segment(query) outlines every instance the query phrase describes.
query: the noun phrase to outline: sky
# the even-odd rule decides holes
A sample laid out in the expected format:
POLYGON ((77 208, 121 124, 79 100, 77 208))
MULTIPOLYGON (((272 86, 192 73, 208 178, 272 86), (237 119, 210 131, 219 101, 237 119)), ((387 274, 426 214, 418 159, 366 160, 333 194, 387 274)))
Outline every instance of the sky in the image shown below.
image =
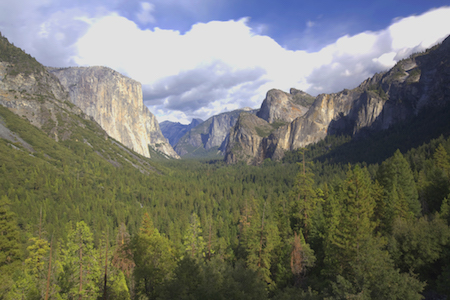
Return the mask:
POLYGON ((394 66, 396 62, 416 52, 420 52, 440 42, 450 34, 450 2, 442 0, 382 0, 376 1, 330 0, 99 0, 0 0, 0 31, 8 40, 24 50, 46 66, 59 67, 82 66, 106 66, 142 83, 144 103, 160 122, 167 120, 187 124, 194 118, 206 119, 218 113, 246 107, 259 108, 268 90, 275 88, 288 92, 290 88, 300 89, 314 96, 353 88, 376 73, 385 71, 394 66))

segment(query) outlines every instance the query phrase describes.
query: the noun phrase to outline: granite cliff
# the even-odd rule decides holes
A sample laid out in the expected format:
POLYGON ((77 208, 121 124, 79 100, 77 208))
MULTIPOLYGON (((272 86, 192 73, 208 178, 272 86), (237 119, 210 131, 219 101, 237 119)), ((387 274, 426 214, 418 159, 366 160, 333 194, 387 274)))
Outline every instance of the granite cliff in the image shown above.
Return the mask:
POLYGON ((289 94, 277 89, 273 89, 267 92, 266 97, 263 102, 257 116, 265 120, 270 123, 279 122, 286 123, 291 122, 298 117, 303 116, 307 111, 309 107, 314 101, 314 97, 302 91, 292 88, 289 94))
POLYGON ((253 114, 257 111, 249 108, 245 108, 241 110, 237 110, 216 115, 210 118, 189 131, 178 141, 174 148, 177 153, 181 156, 192 157, 223 157, 229 134, 230 129, 235 125, 241 112, 247 112, 253 114))
POLYGON ((111 69, 104 67, 74 67, 72 68, 48 68, 49 72, 58 78, 62 85, 69 91, 70 101, 77 106, 86 114, 91 117, 112 137, 131 149, 145 156, 150 158, 149 146, 163 154, 172 157, 179 157, 162 134, 155 116, 151 113, 143 103, 141 84, 111 69))
MULTIPOLYGON (((439 109, 449 104, 450 100, 450 38, 447 38, 444 42, 423 53, 419 53, 399 62, 390 70, 384 73, 377 74, 363 82, 357 88, 350 90, 346 89, 338 93, 318 95, 305 114, 297 117, 288 123, 275 129, 266 137, 259 139, 254 131, 237 128, 242 123, 237 123, 233 131, 243 133, 239 136, 232 135, 226 150, 225 160, 229 163, 236 163, 236 157, 244 157, 248 163, 258 164, 266 158, 278 160, 284 156, 285 151, 292 151, 323 139, 330 134, 349 134, 355 137, 363 138, 372 131, 386 130, 393 124, 412 118, 424 109, 439 109), (254 144, 255 139, 260 141, 258 145, 254 144), (250 135, 245 138, 242 134, 250 135), (255 153, 254 148, 260 149, 255 153)), ((273 122, 284 115, 278 112, 289 110, 289 106, 285 105, 285 101, 279 101, 275 108, 271 101, 262 104, 261 111, 266 104, 270 109, 264 109, 265 113, 261 113, 257 115, 267 121, 273 122)), ((283 119, 289 121, 293 116, 283 119)), ((281 97, 270 97, 274 100, 281 97)))

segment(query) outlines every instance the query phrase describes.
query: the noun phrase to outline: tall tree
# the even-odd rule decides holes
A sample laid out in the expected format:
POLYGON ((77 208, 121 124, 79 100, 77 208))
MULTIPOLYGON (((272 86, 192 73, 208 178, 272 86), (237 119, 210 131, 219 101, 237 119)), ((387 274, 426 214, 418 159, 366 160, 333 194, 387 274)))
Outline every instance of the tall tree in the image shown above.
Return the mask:
POLYGON ((335 223, 329 228, 335 231, 327 236, 334 248, 334 253, 327 254, 334 256, 340 266, 340 272, 346 272, 350 267, 350 262, 357 258, 361 247, 372 237, 376 224, 372 218, 374 211, 376 201, 373 197, 371 186, 372 183, 367 169, 356 166, 353 170, 349 169, 346 179, 339 190, 339 194, 334 196, 339 198, 340 208, 340 213, 337 220, 332 214, 330 221, 335 223))
POLYGON ((305 272, 305 267, 311 267, 314 265, 315 261, 314 251, 312 250, 302 237, 301 234, 297 235, 297 232, 294 232, 294 238, 292 244, 291 259, 290 264, 292 273, 294 277, 294 286, 300 286, 302 279, 302 277, 305 272))
POLYGON ((258 272, 263 280, 270 284, 273 282, 270 271, 274 257, 274 251, 279 244, 280 240, 278 229, 270 213, 270 208, 266 199, 260 206, 259 211, 255 211, 250 221, 249 227, 246 233, 247 235, 244 241, 244 246, 246 250, 246 260, 248 268, 258 272))
POLYGON ((100 290, 101 268, 102 264, 99 260, 94 249, 93 238, 91 231, 84 221, 76 222, 76 227, 69 234, 67 243, 63 253, 63 259, 62 263, 65 275, 62 283, 63 287, 62 293, 70 299, 94 298, 100 296, 100 290))
POLYGON ((129 278, 135 265, 132 254, 131 243, 130 245, 131 240, 130 235, 127 231, 125 223, 121 223, 119 227, 118 232, 116 238, 116 247, 113 254, 112 262, 113 266, 123 272, 125 276, 129 278))
POLYGON ((383 220, 387 225, 388 230, 391 228, 393 223, 396 218, 409 219, 420 215, 421 211, 421 205, 418 199, 418 194, 412 171, 408 163, 399 150, 397 150, 394 155, 394 156, 382 163, 378 171, 377 178, 384 189, 385 214, 385 219, 383 220))
POLYGON ((189 226, 184 236, 184 242, 185 250, 191 258, 199 258, 204 256, 205 252, 206 243, 205 243, 202 235, 203 231, 199 218, 195 212, 191 214, 189 226))
POLYGON ((136 294, 140 297, 146 297, 149 299, 155 299, 158 295, 158 288, 165 282, 171 278, 176 265, 175 255, 168 239, 160 234, 158 230, 152 225, 154 224, 147 213, 144 216, 140 231, 132 241, 133 256, 135 264, 134 274, 136 294))
POLYGON ((12 285, 12 274, 19 266, 22 256, 20 240, 20 233, 17 226, 16 215, 10 211, 10 202, 7 196, 2 196, 0 199, 0 298, 12 285))
POLYGON ((297 164, 300 166, 300 170, 297 174, 293 191, 293 197, 295 200, 293 201, 294 211, 294 216, 299 220, 299 224, 297 230, 302 230, 306 241, 308 241, 308 237, 313 225, 313 218, 317 205, 318 199, 315 191, 313 186, 314 184, 314 175, 311 170, 306 163, 304 155, 304 151, 307 149, 303 149, 302 156, 303 154, 303 162, 297 164))

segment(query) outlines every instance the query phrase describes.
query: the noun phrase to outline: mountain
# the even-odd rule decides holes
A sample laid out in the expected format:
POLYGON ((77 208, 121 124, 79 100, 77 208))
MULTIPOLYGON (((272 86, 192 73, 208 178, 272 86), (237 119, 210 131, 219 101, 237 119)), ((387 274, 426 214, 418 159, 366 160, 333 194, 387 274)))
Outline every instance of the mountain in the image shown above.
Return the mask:
POLYGON ((26 161, 26 166, 32 168, 36 165, 55 166, 56 170, 64 167, 66 172, 70 165, 77 167, 85 159, 97 164, 104 164, 117 168, 130 167, 145 173, 154 172, 155 168, 143 157, 110 138, 100 125, 70 101, 69 93, 54 74, 48 72, 46 68, 29 55, 13 45, 4 37, 0 35, 0 137, 0 141, 3 147, 1 152, 2 160, 8 157, 21 162, 26 161))
POLYGON ((182 124, 178 122, 164 121, 160 123, 159 124, 162 133, 168 140, 171 145, 174 146, 176 145, 180 138, 190 130, 194 128, 203 122, 203 120, 199 119, 193 119, 190 124, 186 125, 182 124))
MULTIPOLYGON (((246 162, 256 164, 267 158, 278 160, 284 156, 285 151, 292 151, 320 141, 328 135, 348 134, 356 138, 363 138, 371 133, 389 129, 393 125, 410 119, 425 110, 439 110, 448 106, 450 98, 450 38, 446 38, 442 43, 425 52, 416 54, 399 62, 389 71, 373 76, 354 89, 331 94, 322 94, 316 97, 313 103, 304 115, 296 118, 292 121, 275 129, 257 144, 253 143, 261 137, 247 126, 260 126, 258 122, 246 123, 237 122, 235 126, 243 126, 247 128, 234 128, 233 131, 241 133, 240 137, 232 135, 226 148, 225 160, 229 163, 236 163, 236 157, 245 157, 246 162), (252 150, 243 151, 251 146, 252 150), (259 151, 253 151, 256 146, 259 151)), ((269 113, 260 113, 258 117, 263 117, 265 121, 273 122, 283 116, 282 112, 287 110, 283 101, 277 101, 281 103, 269 113)), ((284 119, 289 122, 289 117, 284 119)))
POLYGON ((109 68, 103 67, 72 67, 70 68, 48 68, 49 72, 56 76, 64 87, 69 91, 70 101, 77 106, 85 113, 93 118, 112 137, 142 155, 150 157, 149 146, 170 157, 179 158, 162 133, 156 118, 143 103, 141 84, 109 68))
POLYGON ((249 108, 244 108, 244 109, 227 112, 214 116, 187 132, 177 143, 174 148, 177 153, 181 156, 188 157, 208 157, 223 158, 224 153, 228 138, 229 131, 235 124, 241 112, 247 112, 252 114, 256 114, 257 110, 253 110, 249 108))

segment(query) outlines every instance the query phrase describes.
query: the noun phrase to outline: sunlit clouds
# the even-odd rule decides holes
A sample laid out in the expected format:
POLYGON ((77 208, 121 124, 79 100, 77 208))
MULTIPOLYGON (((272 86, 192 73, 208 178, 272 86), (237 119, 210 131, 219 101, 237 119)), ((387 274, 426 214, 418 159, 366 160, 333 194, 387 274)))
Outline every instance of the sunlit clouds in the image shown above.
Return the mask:
MULTIPOLYGON (((420 15, 397 18, 386 28, 376 31, 363 31, 354 35, 345 34, 313 52, 300 49, 289 50, 269 35, 272 26, 263 23, 253 24, 251 18, 244 15, 239 19, 215 21, 195 22, 185 31, 158 27, 163 16, 161 11, 171 5, 174 12, 179 13, 184 10, 192 14, 207 15, 214 6, 198 1, 203 10, 195 11, 191 1, 132 1, 129 6, 124 6, 129 2, 115 1, 113 10, 106 2, 95 0, 91 3, 76 1, 67 7, 51 6, 57 2, 18 0, 18 5, 4 6, 0 15, 6 22, 0 22, 1 33, 10 34, 19 45, 45 65, 60 67, 71 66, 107 66, 142 83, 144 102, 160 121, 169 120, 187 123, 193 118, 206 119, 217 113, 244 107, 258 108, 269 89, 276 88, 286 91, 293 87, 313 94, 337 92, 345 88, 353 88, 373 74, 389 69, 398 61, 415 52, 422 51, 443 40, 450 32, 450 7, 444 7, 430 10, 420 15), (25 21, 28 15, 34 26, 20 27, 25 21), (17 19, 10 16, 7 10, 18 14, 17 19), (119 7, 127 7, 127 11, 119 11, 119 7), (19 14, 21 6, 24 13, 19 14)), ((320 18, 304 20, 305 30, 318 29, 320 18)))

